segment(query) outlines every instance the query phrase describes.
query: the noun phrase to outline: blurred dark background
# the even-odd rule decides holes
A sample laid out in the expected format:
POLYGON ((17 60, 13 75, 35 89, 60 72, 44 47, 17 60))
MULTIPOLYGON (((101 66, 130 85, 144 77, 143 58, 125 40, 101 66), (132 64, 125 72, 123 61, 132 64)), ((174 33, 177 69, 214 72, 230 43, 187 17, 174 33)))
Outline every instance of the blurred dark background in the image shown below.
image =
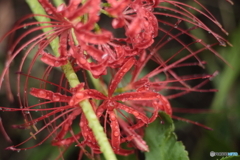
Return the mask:
MULTIPOLYGON (((211 127, 214 131, 210 131, 198 126, 178 120, 175 121, 176 132, 178 139, 182 141, 190 155, 190 159, 195 160, 200 160, 204 159, 215 160, 222 157, 215 157, 213 158, 209 156, 210 151, 221 152, 236 152, 240 153, 240 67, 240 1, 235 0, 233 6, 223 0, 214 1, 206 0, 199 0, 218 20, 222 24, 224 29, 229 32, 229 36, 225 36, 228 41, 233 44, 233 47, 227 46, 228 47, 216 46, 215 49, 229 62, 230 66, 227 65, 218 58, 212 54, 202 54, 202 59, 208 62, 207 67, 205 72, 212 73, 217 70, 219 71, 219 75, 210 81, 206 87, 207 88, 214 88, 219 90, 219 92, 213 93, 193 93, 171 100, 171 104, 175 107, 197 109, 209 109, 209 113, 196 113, 192 114, 186 113, 175 113, 174 115, 195 121, 200 122, 205 125, 211 127)), ((57 157, 59 152, 56 148, 49 145, 48 141, 39 147, 26 151, 16 152, 4 150, 4 149, 12 144, 6 141, 2 134, 0 132, 0 160, 11 160, 24 159, 38 160, 47 159, 51 160, 57 157)), ((31 12, 24 0, 0 0, 0 37, 2 37, 13 25, 18 19, 31 12)), ((15 112, 14 113, 0 112, 0 113, 4 126, 15 144, 17 144, 21 142, 29 136, 29 131, 24 131, 10 128, 12 124, 16 124, 19 118, 20 123, 23 121, 21 113, 15 112)), ((8 102, 6 92, 3 88, 0 92, 0 106, 6 106, 13 107, 18 105, 18 101, 8 102)), ((3 41, 0 45, 0 71, 2 71, 4 64, 4 60, 6 57, 6 41, 3 41)), ((201 69, 195 68, 197 69, 186 70, 186 74, 198 73, 202 73, 201 69)), ((199 31, 199 32, 195 34, 199 34, 203 40, 208 41, 208 35, 199 31)), ((183 1, 191 5, 194 2, 190 0, 183 1)), ((27 143, 28 147, 35 144, 27 143)), ((69 153, 65 159, 70 159, 69 153)), ((221 33, 218 29, 216 33, 221 33)))

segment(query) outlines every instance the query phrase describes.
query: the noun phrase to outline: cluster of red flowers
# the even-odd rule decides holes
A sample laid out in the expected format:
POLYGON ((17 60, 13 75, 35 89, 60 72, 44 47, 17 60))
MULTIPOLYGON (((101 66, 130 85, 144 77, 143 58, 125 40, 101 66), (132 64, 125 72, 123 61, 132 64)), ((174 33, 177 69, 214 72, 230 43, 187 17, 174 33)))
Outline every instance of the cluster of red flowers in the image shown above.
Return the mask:
POLYGON ((20 76, 26 76, 24 98, 19 97, 21 109, 1 107, 4 110, 23 111, 26 123, 22 125, 14 125, 15 128, 35 127, 36 122, 43 121, 47 123, 41 128, 36 130, 29 139, 18 145, 7 148, 13 150, 20 145, 33 138, 44 129, 51 129, 49 135, 36 146, 40 144, 48 138, 54 135, 53 146, 67 146, 74 144, 80 147, 89 146, 94 153, 101 153, 98 144, 78 103, 84 100, 89 100, 98 118, 103 125, 107 135, 115 153, 127 156, 134 151, 121 148, 122 143, 128 142, 130 147, 144 151, 148 151, 148 147, 143 138, 143 128, 156 119, 159 111, 164 111, 172 117, 172 108, 167 100, 195 91, 208 92, 213 90, 199 89, 214 75, 197 75, 181 77, 174 72, 174 68, 179 68, 189 66, 199 66, 203 67, 206 62, 200 60, 198 54, 207 49, 219 57, 218 53, 211 47, 217 44, 224 45, 228 42, 210 29, 196 16, 190 11, 192 10, 204 16, 226 33, 218 22, 209 11, 197 1, 195 1, 203 10, 198 9, 179 1, 173 0, 107 0, 106 4, 98 0, 69 0, 68 5, 63 4, 55 8, 48 0, 38 0, 48 15, 29 15, 22 19, 18 25, 6 35, 8 35, 21 28, 36 26, 27 31, 14 42, 9 50, 9 57, 1 77, 2 80, 9 70, 9 65, 18 54, 26 47, 32 45, 26 51, 19 68, 17 88, 20 94, 21 89, 20 76), (68 85, 64 84, 64 76, 58 78, 60 83, 57 85, 47 80, 53 68, 63 66, 69 63, 73 66, 75 73, 84 70, 89 72, 95 78, 99 78, 102 86, 102 90, 90 89, 85 75, 85 83, 80 83, 77 87, 69 89, 68 85), (42 81, 39 88, 31 88, 29 92, 32 96, 39 98, 41 102, 35 105, 29 106, 27 102, 28 84, 28 78, 34 78, 42 81), (205 43, 190 33, 198 27, 208 32, 219 42, 211 45, 205 43), (32 77, 30 73, 39 56, 48 67, 41 78, 32 77), (182 47, 174 54, 165 54, 168 59, 164 61, 163 54, 158 51, 170 41, 175 41, 182 47), (52 28, 47 32, 41 33, 25 43, 20 48, 16 49, 17 44, 27 35, 44 28, 52 28), (113 30, 105 30, 99 26, 100 14, 104 14, 112 18, 111 26, 113 30), (38 48, 28 68, 27 74, 22 73, 22 69, 27 56, 34 47, 38 48), (59 38, 58 56, 49 53, 45 50, 55 38, 59 38), (32 22, 21 24, 27 19, 34 16, 51 18, 52 22, 32 22), (123 28, 126 38, 117 38, 111 33, 118 28, 123 28), (76 133, 72 130, 73 120, 80 118, 79 126, 81 130, 76 133), (154 63, 156 67, 144 76, 144 70, 147 63, 154 63), (206 79, 198 85, 192 87, 186 82, 195 79, 206 79), (30 116, 29 111, 41 111, 43 115, 35 120, 30 116), (170 89, 179 90, 178 94, 162 96, 163 91, 170 89), (54 92, 46 89, 47 83, 57 86, 58 90, 54 92), (179 36, 185 35, 192 39, 192 43, 185 43, 179 36), (102 77, 109 73, 112 77, 109 84, 105 83, 102 77), (202 49, 195 50, 191 47, 196 43, 202 44, 202 49), (185 29, 179 26, 185 22, 192 27, 185 29), (122 78, 126 75, 131 78, 126 84, 122 78), (184 62, 191 58, 195 58, 196 62, 184 62), (189 52, 176 60, 182 52, 189 52), (162 17, 169 17, 169 21, 162 17), (175 35, 172 31, 177 31, 175 35), (50 103, 54 104, 53 108, 50 103))

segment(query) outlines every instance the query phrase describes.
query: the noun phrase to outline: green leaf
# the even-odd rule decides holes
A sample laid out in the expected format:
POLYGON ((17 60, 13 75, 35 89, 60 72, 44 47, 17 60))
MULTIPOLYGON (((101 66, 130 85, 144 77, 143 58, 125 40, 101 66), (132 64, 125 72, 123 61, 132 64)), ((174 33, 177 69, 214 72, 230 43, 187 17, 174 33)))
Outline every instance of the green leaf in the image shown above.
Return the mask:
POLYGON ((185 146, 181 142, 177 141, 177 137, 175 133, 172 131, 174 131, 174 127, 172 119, 164 112, 162 112, 159 114, 163 123, 164 124, 161 124, 159 119, 149 125, 146 129, 145 138, 146 141, 149 146, 150 152, 146 152, 145 154, 146 160, 189 160, 188 156, 188 152, 185 150, 185 146))
POLYGON ((240 156, 230 156, 228 157, 224 157, 219 160, 239 160, 240 158, 240 156))

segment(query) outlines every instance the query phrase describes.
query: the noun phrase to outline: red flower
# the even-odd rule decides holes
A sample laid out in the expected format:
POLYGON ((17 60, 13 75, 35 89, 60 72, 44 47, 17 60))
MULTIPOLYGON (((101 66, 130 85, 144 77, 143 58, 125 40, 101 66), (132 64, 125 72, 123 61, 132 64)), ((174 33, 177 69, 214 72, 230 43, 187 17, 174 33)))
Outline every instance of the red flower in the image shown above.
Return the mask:
POLYGON ((44 115, 35 119, 26 120, 26 123, 22 125, 15 125, 12 127, 22 129, 32 126, 36 129, 35 124, 42 120, 47 121, 48 117, 52 117, 43 127, 39 129, 23 142, 17 145, 9 147, 6 149, 15 150, 23 150, 35 147, 41 144, 52 135, 55 135, 51 145, 62 146, 67 146, 73 143, 81 147, 88 146, 92 149, 94 153, 101 153, 93 134, 89 127, 86 119, 79 107, 79 102, 86 99, 91 99, 103 100, 103 102, 97 107, 94 101, 92 100, 91 103, 99 119, 104 121, 103 122, 106 134, 107 132, 107 128, 106 124, 110 123, 111 133, 109 136, 113 149, 117 154, 126 155, 133 153, 133 151, 120 148, 120 144, 127 141, 131 142, 134 147, 144 151, 148 151, 148 146, 141 137, 139 132, 146 124, 153 122, 156 118, 160 109, 171 115, 172 111, 168 101, 161 95, 148 90, 139 89, 135 92, 128 92, 113 96, 118 84, 126 73, 130 70, 136 61, 134 58, 129 58, 121 68, 116 73, 109 86, 107 95, 93 89, 84 89, 83 91, 84 84, 82 83, 78 86, 70 91, 73 95, 72 97, 57 93, 44 89, 31 88, 30 94, 38 98, 45 100, 44 102, 31 106, 19 109, 8 108, 4 108, 4 111, 8 109, 12 111, 20 110, 24 112, 37 111, 41 111, 44 115), (17 147, 31 139, 36 137, 40 132, 52 126, 54 126, 51 132, 38 144, 34 146, 26 148, 17 149, 17 147), (81 131, 77 133, 73 133, 71 130, 71 126, 73 122, 77 117, 81 117, 79 124, 81 131), (58 106, 47 108, 33 108, 37 106, 48 105, 51 103, 58 104, 60 105, 58 106), (69 131, 72 136, 67 138, 64 138, 69 131), (147 112, 153 113, 151 117, 146 116, 147 112), (62 117, 64 120, 56 124, 62 117), (107 117, 109 117, 109 123, 107 119, 107 117), (81 137, 84 140, 80 141, 81 137), (123 113, 124 110, 127 113, 123 113))
MULTIPOLYGON (((120 148, 120 144, 126 140, 126 138, 122 139, 121 138, 120 128, 123 127, 123 130, 128 130, 125 133, 129 140, 133 140, 134 135, 133 134, 135 129, 138 129, 149 123, 153 122, 156 118, 159 110, 165 111, 169 114, 172 115, 171 107, 163 96, 157 93, 151 91, 145 90, 133 92, 128 92, 119 94, 114 96, 114 92, 116 89, 118 84, 122 79, 125 74, 129 71, 134 64, 136 62, 134 58, 129 58, 124 64, 117 72, 111 82, 109 86, 107 96, 96 90, 92 89, 88 89, 82 90, 82 88, 77 88, 75 93, 69 102, 69 105, 72 106, 79 104, 83 100, 91 98, 101 100, 103 100, 102 104, 96 109, 96 113, 99 118, 104 117, 104 123, 106 126, 106 116, 109 116, 111 131, 111 143, 115 152, 118 154, 126 155, 132 153, 132 151, 128 151, 120 148), (137 123, 130 126, 126 126, 122 121, 123 126, 119 125, 119 120, 121 116, 125 117, 127 121, 131 117, 130 115, 134 116, 135 118, 131 120, 132 122, 137 121, 137 123), (152 114, 151 118, 147 117, 143 107, 145 104, 148 109, 152 110, 152 114), (142 105, 131 103, 131 101, 141 102, 145 102, 142 105), (124 110, 128 114, 122 114, 124 110), (131 128, 131 131, 130 131, 126 128, 131 128), (106 111, 106 115, 102 114, 106 111), (130 101, 129 104, 125 101, 130 101), (117 111, 120 114, 116 114, 117 111)), ((138 148, 147 152, 148 148, 142 139, 138 138, 138 141, 141 141, 142 147, 138 148)), ((93 137, 89 134, 85 136, 93 137)))

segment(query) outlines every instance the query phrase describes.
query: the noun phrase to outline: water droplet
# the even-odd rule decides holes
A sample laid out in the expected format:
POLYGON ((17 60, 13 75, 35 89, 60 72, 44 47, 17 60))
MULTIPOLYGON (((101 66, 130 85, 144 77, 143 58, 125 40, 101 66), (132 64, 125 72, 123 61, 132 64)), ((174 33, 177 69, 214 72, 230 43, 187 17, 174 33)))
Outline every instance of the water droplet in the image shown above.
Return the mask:
POLYGON ((80 98, 79 99, 83 97, 84 95, 84 94, 80 92, 81 93, 77 93, 75 94, 76 98, 80 98))
POLYGON ((125 102, 126 101, 125 97, 123 100, 122 98, 122 102, 125 102))
POLYGON ((123 71, 123 72, 127 72, 128 70, 128 68, 124 68, 123 71))
POLYGON ((29 111, 25 111, 26 114, 30 114, 30 112, 29 111))
POLYGON ((114 120, 112 121, 116 120, 116 117, 115 116, 111 114, 110 116, 111 120, 114 120))
POLYGON ((47 95, 45 91, 41 90, 39 91, 37 96, 40 98, 45 98, 47 95))
POLYGON ((135 112, 134 110, 133 115, 138 116, 139 114, 136 110, 135 112))
POLYGON ((82 122, 80 122, 80 127, 83 127, 84 125, 84 123, 82 122))
POLYGON ((202 40, 203 39, 198 39, 197 42, 201 42, 202 40))
POLYGON ((113 102, 109 102, 109 106, 114 107, 115 105, 115 103, 113 102))
POLYGON ((224 41, 220 40, 219 39, 219 44, 220 46, 224 46, 225 48, 226 44, 224 41))
POLYGON ((56 95, 53 95, 52 100, 55 101, 59 101, 60 99, 60 97, 56 95))
POLYGON ((115 131, 117 132, 114 132, 114 136, 116 136, 116 137, 120 135, 119 132, 115 131))
POLYGON ((97 117, 100 117, 101 116, 101 112, 97 112, 97 117))
POLYGON ((24 24, 23 28, 26 29, 27 29, 27 24, 24 24))
POLYGON ((108 56, 108 54, 104 54, 103 56, 102 54, 102 59, 106 59, 108 56))

